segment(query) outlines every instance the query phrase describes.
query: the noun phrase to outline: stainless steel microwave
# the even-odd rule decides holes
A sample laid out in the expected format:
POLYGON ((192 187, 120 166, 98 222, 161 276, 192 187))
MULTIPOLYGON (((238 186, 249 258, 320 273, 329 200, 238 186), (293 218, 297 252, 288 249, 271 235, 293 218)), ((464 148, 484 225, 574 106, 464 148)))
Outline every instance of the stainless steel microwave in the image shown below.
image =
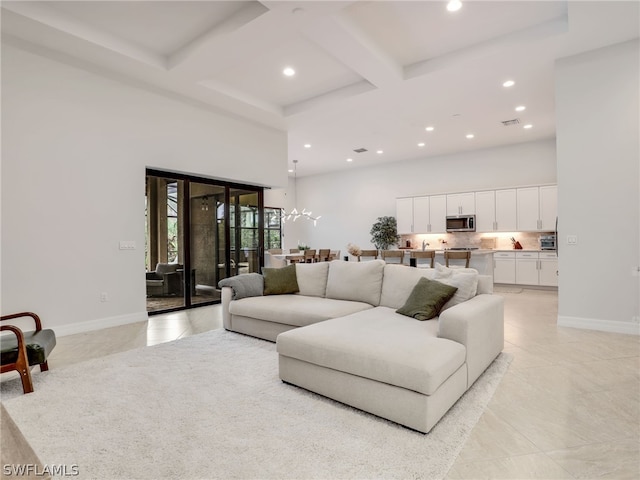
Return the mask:
POLYGON ((460 215, 456 216, 446 216, 446 232, 476 232, 475 215, 460 215))

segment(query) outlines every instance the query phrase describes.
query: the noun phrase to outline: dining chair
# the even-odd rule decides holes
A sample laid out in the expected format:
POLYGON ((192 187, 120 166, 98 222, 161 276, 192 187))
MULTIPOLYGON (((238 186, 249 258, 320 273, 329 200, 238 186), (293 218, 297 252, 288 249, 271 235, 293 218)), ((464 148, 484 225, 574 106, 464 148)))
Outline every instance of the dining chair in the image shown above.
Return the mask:
POLYGON ((331 253, 331 249, 320 249, 317 256, 316 260, 319 262, 323 262, 331 260, 330 259, 331 253))
POLYGON ((313 263, 316 259, 316 249, 305 249, 304 252, 304 257, 303 261, 306 263, 313 263))
POLYGON ((396 263, 403 264, 404 258, 404 251, 400 250, 382 250, 381 255, 382 259, 387 263, 396 263))
MULTIPOLYGON (((469 268, 471 253, 470 251, 455 251, 447 250, 444 252, 445 266, 449 267, 450 266, 449 260, 465 260, 465 268, 469 268)), ((461 267, 460 265, 450 265, 454 266, 461 267)))
POLYGON ((378 257, 378 250, 361 250, 361 254, 357 256, 358 262, 360 262, 362 257, 367 257, 365 258, 373 257, 373 259, 377 259, 378 257))
POLYGON ((430 259, 430 268, 434 268, 435 256, 435 250, 426 250, 424 251, 412 251, 410 254, 410 266, 417 267, 420 259, 430 259))

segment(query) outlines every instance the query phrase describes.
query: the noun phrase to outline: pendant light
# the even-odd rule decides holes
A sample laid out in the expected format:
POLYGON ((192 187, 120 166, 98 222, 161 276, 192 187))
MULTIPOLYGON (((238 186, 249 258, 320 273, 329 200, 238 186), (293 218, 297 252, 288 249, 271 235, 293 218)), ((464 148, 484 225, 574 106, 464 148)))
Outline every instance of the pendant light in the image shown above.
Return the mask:
POLYGON ((307 211, 304 207, 302 211, 298 211, 296 206, 297 204, 297 166, 298 160, 293 160, 294 168, 294 207, 288 214, 283 208, 281 216, 283 225, 287 220, 291 220, 295 221, 299 218, 305 218, 308 220, 313 221, 315 227, 317 224, 317 219, 318 221, 322 216, 313 217, 311 211, 307 211))

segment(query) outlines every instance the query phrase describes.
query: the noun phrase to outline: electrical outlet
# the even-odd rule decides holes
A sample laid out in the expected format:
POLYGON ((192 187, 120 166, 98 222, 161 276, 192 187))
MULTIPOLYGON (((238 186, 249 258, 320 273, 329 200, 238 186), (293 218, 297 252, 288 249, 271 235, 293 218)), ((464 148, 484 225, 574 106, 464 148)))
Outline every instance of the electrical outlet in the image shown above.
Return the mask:
POLYGON ((100 301, 103 302, 107 302, 109 300, 108 293, 106 292, 101 292, 100 297, 100 301))
POLYGON ((575 245, 578 243, 578 239, 577 235, 567 235, 567 244, 570 245, 575 245))

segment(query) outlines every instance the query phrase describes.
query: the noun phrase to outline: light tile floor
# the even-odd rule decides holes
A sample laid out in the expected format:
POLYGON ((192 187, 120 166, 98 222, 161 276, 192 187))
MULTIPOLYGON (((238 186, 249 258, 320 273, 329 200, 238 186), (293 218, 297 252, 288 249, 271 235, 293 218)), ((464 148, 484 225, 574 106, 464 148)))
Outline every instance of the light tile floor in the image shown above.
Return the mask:
MULTIPOLYGON (((521 293, 497 293, 505 297, 505 351, 514 354, 514 360, 486 410, 446 479, 571 479, 575 478, 640 479, 640 337, 557 327, 557 292, 524 289, 521 293)), ((49 360, 52 369, 93 358, 168 341, 222 327, 221 306, 215 305, 182 312, 151 316, 149 321, 59 338, 57 346, 49 360)))

